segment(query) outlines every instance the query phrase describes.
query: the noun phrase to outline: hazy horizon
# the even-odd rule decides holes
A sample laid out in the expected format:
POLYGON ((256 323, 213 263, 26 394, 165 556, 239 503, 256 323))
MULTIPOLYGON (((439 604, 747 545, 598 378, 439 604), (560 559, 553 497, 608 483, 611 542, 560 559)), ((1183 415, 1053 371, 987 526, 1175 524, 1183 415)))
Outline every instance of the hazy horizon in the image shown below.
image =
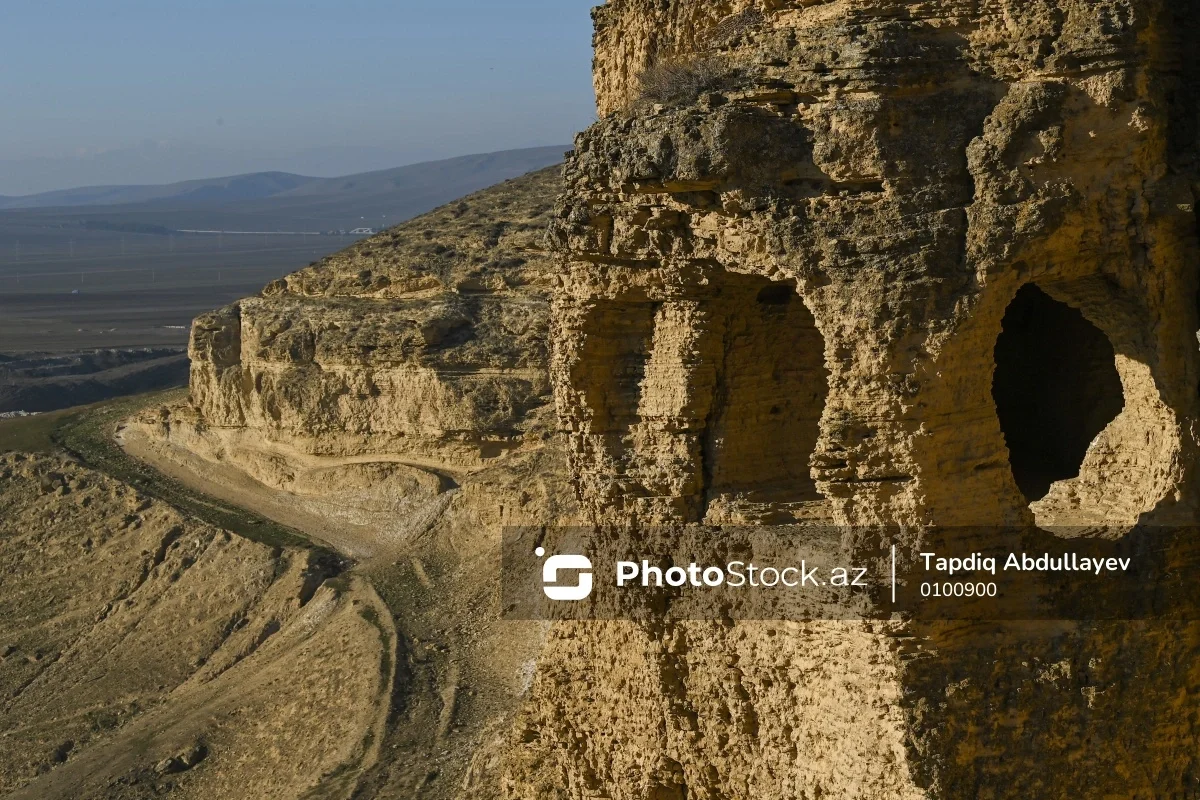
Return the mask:
POLYGON ((449 15, 446 2, 412 0, 390 5, 379 0, 317 1, 302 8, 276 0, 218 1, 202 9, 169 7, 137 0, 116 0, 101 8, 78 0, 18 4, 0 34, 0 45, 12 61, 23 65, 20 77, 0 78, 0 99, 14 123, 0 130, 0 195, 13 196, 96 185, 157 184, 269 170, 332 177, 466 155, 565 143, 595 118, 590 72, 590 8, 600 0, 528 0, 503 5, 462 0, 449 15))
MULTIPOLYGON (((389 171, 406 167, 418 167, 425 164, 433 164, 478 156, 487 156, 528 151, 544 150, 548 148, 562 148, 564 153, 571 147, 566 141, 555 144, 541 144, 483 152, 462 153, 388 164, 382 167, 371 166, 365 169, 355 169, 349 172, 341 171, 322 173, 302 171, 271 166, 251 168, 234 172, 212 172, 186 178, 147 182, 89 184, 72 185, 53 189, 15 195, 5 195, 0 192, 0 196, 13 201, 26 197, 36 197, 84 189, 101 189, 111 187, 168 186, 206 180, 217 180, 255 174, 281 173, 310 178, 335 178, 389 171)), ((363 153, 351 153, 351 164, 356 158, 364 160, 381 158, 379 152, 369 148, 362 148, 363 153)), ((265 157, 262 162, 287 161, 282 157, 265 157)))

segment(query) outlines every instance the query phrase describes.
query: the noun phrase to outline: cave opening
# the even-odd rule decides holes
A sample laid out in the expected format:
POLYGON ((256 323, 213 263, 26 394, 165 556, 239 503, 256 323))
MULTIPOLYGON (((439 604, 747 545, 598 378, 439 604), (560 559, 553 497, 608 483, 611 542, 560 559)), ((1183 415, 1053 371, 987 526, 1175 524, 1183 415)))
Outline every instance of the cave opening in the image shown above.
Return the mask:
POLYGON ((773 282, 761 277, 729 274, 722 294, 729 303, 723 354, 705 447, 707 497, 710 516, 728 518, 730 513, 767 521, 786 521, 800 505, 822 499, 811 476, 811 461, 820 433, 820 422, 829 390, 823 336, 792 282, 773 282))
POLYGON ((1078 310, 1051 297, 1033 283, 1022 286, 1007 309, 994 350, 995 366, 992 391, 1001 428, 1010 454, 1010 465, 1017 485, 1029 503, 1044 498, 1054 482, 1079 476, 1089 444, 1124 408, 1124 396, 1110 340, 1078 310))

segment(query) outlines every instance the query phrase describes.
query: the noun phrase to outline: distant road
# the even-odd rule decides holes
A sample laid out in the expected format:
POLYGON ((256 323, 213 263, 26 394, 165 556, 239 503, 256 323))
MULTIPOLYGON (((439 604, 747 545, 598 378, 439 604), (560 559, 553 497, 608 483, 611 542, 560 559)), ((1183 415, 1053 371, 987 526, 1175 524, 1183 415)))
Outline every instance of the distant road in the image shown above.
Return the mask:
POLYGON ((201 234, 222 234, 245 235, 300 235, 304 236, 313 235, 325 235, 321 232, 317 231, 247 231, 225 230, 202 230, 181 229, 174 231, 178 233, 201 234))

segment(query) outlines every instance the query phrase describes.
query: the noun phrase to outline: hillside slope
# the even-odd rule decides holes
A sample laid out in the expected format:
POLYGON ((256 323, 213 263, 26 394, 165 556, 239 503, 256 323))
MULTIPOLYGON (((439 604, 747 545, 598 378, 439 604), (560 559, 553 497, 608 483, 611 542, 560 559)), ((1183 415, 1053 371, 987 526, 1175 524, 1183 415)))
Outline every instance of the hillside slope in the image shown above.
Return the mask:
POLYGON ((281 172, 263 172, 207 179, 201 179, 158 185, 89 186, 14 197, 0 197, 0 209, 29 209, 63 207, 100 206, 174 201, 191 202, 225 202, 273 196, 321 179, 281 172))
POLYGON ((496 592, 500 537, 505 525, 574 523, 578 518, 561 439, 555 428, 549 381, 549 293, 556 277, 543 241, 561 179, 557 166, 505 182, 379 234, 273 283, 258 295, 197 319, 192 331, 190 399, 130 420, 120 433, 127 451, 211 496, 252 507, 312 531, 360 561, 355 571, 370 581, 392 612, 401 642, 403 684, 393 701, 383 760, 362 777, 359 797, 455 797, 466 785, 468 797, 496 797, 500 755, 544 637, 544 625, 498 620, 496 592))
POLYGON ((389 698, 394 642, 386 612, 370 588, 356 581, 335 589, 326 566, 304 549, 267 547, 200 522, 105 475, 55 456, 0 455, 0 566, 5 577, 0 616, 0 793, 13 798, 139 798, 156 796, 294 798, 312 790, 330 798, 349 795, 342 772, 352 776, 374 764, 389 698))

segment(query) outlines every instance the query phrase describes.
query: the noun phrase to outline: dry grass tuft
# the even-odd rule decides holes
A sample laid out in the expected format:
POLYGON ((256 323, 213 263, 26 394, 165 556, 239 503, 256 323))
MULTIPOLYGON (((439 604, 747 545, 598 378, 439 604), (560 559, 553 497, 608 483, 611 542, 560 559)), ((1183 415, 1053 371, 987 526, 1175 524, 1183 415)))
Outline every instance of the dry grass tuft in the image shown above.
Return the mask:
POLYGON ((639 76, 639 100, 660 103, 667 105, 682 105, 696 102, 704 93, 729 90, 737 87, 744 77, 743 71, 733 66, 726 59, 715 57, 702 57, 689 61, 666 61, 651 66, 639 76))
POLYGON ((766 18, 760 10, 752 8, 730 16, 724 19, 709 32, 705 39, 705 43, 708 47, 717 49, 727 47, 752 30, 760 26, 765 22, 766 18))

